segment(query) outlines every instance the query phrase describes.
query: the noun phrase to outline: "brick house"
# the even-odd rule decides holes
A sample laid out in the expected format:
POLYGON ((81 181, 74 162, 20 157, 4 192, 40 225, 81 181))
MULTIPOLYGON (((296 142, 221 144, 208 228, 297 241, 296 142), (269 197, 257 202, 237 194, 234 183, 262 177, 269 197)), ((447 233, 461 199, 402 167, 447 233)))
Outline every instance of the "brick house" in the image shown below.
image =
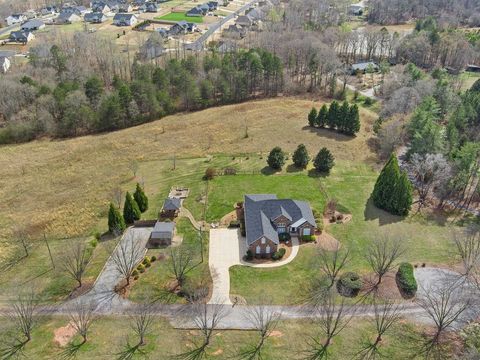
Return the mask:
POLYGON ((316 223, 311 208, 307 202, 288 199, 278 199, 274 194, 256 194, 252 195, 245 195, 244 206, 244 212, 246 236, 247 247, 256 257, 270 257, 277 250, 279 243, 279 234, 285 233, 299 237, 306 235, 312 235, 316 228, 316 223))

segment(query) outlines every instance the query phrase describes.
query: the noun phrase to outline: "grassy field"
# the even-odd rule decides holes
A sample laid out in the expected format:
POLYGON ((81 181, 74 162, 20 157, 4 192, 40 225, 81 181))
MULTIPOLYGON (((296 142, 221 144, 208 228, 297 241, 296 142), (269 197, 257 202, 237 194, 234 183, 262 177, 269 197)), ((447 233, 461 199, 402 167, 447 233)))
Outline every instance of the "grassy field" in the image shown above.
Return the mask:
MULTIPOLYGON (((170 271, 169 249, 152 249, 147 252, 147 256, 155 255, 159 259, 164 256, 163 260, 156 261, 135 283, 130 292, 129 299, 139 302, 153 301, 158 299, 163 302, 178 303, 186 302, 184 298, 175 296, 171 296, 164 291, 170 282, 174 279, 170 271)), ((198 234, 187 219, 183 218, 177 222, 177 234, 183 235, 183 240, 180 246, 186 249, 193 250, 196 256, 189 272, 188 272, 185 286, 191 289, 197 288, 201 286, 210 286, 211 280, 208 265, 208 240, 203 235, 203 257, 204 261, 201 264, 201 247, 199 241, 198 234)))
POLYGON ((195 23, 203 23, 203 17, 198 16, 198 17, 187 16, 185 13, 181 12, 171 12, 171 13, 158 17, 154 18, 157 20, 173 21, 177 22, 182 21, 185 21, 195 23))
MULTIPOLYGON (((102 317, 91 325, 88 343, 79 347, 75 359, 118 359, 128 340, 133 346, 136 341, 127 317, 102 317)), ((317 336, 315 324, 306 321, 283 321, 278 324, 274 334, 267 339, 262 358, 266 360, 279 360, 302 359, 306 357, 305 351, 309 349, 307 344, 311 336, 317 336)), ((200 341, 200 333, 195 330, 174 330, 169 323, 161 318, 155 318, 150 334, 146 338, 147 344, 141 349, 146 353, 133 358, 150 358, 165 359, 186 351, 192 348, 192 341, 200 341)), ((68 320, 60 317, 51 318, 47 317, 42 319, 32 334, 32 341, 25 346, 25 354, 28 358, 39 359, 65 358, 65 348, 60 347, 54 340, 54 330, 67 325, 68 320)), ((416 352, 422 329, 402 320, 392 328, 390 333, 384 336, 382 343, 382 355, 386 358, 395 360, 420 358, 416 352)), ((226 359, 238 357, 239 353, 258 341, 258 335, 251 331, 218 331, 212 339, 207 351, 208 358, 226 359)), ((354 319, 348 326, 332 343, 329 359, 338 360, 353 358, 366 336, 372 336, 372 324, 366 319, 354 319)), ((8 330, 8 324, 4 321, 0 326, 0 330, 8 330)), ((81 341, 77 335, 72 341, 75 345, 81 341)))
MULTIPOLYGON (((410 217, 405 219, 390 215, 374 207, 369 199, 377 174, 371 167, 364 164, 354 164, 347 162, 339 162, 330 175, 323 178, 311 179, 306 173, 280 176, 269 176, 259 175, 263 180, 255 178, 245 179, 242 186, 248 188, 250 183, 252 187, 262 181, 265 189, 280 189, 279 196, 291 196, 310 201, 313 207, 318 209, 324 202, 319 191, 318 181, 322 184, 330 198, 335 198, 342 207, 347 209, 353 216, 352 220, 346 224, 331 225, 327 227, 327 231, 332 234, 345 246, 350 250, 351 258, 348 269, 362 273, 368 273, 368 266, 365 259, 365 249, 375 238, 383 234, 400 235, 407 250, 402 259, 417 264, 451 264, 456 260, 452 253, 451 232, 442 219, 433 219, 420 215, 410 217), (302 184, 299 188, 295 184, 302 184)), ((303 245, 296 260, 285 266, 273 269, 257 269, 240 266, 230 268, 231 282, 231 293, 242 296, 250 304, 265 298, 280 304, 294 304, 302 300, 305 287, 317 271, 314 265, 316 250, 315 245, 303 245)), ((223 177, 213 181, 212 189, 221 186, 218 196, 223 196, 227 188, 234 189, 239 185, 236 177, 223 177)), ((215 198, 213 193, 209 199, 215 198)))

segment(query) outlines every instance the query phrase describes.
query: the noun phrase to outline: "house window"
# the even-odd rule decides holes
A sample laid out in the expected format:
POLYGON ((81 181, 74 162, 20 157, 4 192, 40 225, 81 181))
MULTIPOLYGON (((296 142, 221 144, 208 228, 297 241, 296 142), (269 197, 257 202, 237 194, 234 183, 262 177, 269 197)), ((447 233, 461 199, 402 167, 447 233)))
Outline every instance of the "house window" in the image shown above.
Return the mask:
POLYGON ((296 228, 295 227, 291 227, 290 231, 293 233, 297 232, 296 231, 296 228))
POLYGON ((305 228, 303 231, 303 235, 311 235, 311 229, 309 228, 305 228))
POLYGON ((271 250, 270 246, 267 246, 266 249, 266 253, 269 254, 270 254, 271 250))
POLYGON ((264 244, 266 243, 266 239, 263 237, 262 236, 261 243, 264 244))
POLYGON ((257 244, 256 250, 256 254, 260 254, 261 250, 260 246, 258 245, 257 244))

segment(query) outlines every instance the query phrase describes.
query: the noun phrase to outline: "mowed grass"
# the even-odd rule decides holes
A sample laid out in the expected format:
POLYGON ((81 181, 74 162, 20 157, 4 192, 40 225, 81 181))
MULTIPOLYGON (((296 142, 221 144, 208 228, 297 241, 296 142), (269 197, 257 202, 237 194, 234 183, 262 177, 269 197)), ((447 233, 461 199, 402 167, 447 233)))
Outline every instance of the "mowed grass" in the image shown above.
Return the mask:
MULTIPOLYGON (((422 215, 417 215, 406 218, 396 217, 378 209, 368 200, 377 177, 377 171, 367 164, 356 164, 340 161, 329 176, 313 179, 309 178, 306 171, 299 174, 279 176, 263 176, 266 189, 271 178, 271 192, 282 188, 277 182, 283 183, 283 191, 279 196, 311 201, 312 207, 317 208, 324 203, 316 180, 320 182, 330 198, 334 198, 338 201, 339 207, 351 213, 353 217, 351 221, 345 224, 327 225, 326 231, 334 235, 342 245, 350 250, 351 260, 346 269, 364 274, 370 271, 364 254, 374 239, 383 236, 400 237, 406 251, 401 259, 419 265, 423 263, 432 264, 452 265, 456 260, 452 241, 451 231, 442 218, 432 219, 422 215)), ((279 304, 297 304, 305 299, 305 290, 311 278, 320 273, 315 264, 317 249, 315 245, 301 245, 300 251, 296 259, 288 265, 272 269, 257 269, 240 266, 230 268, 231 282, 231 293, 242 296, 249 303, 255 303, 266 300, 279 304)), ((223 177, 212 182, 219 182, 222 186, 218 196, 223 197, 227 188, 234 189, 239 186, 236 178, 223 177)), ((250 183, 253 189, 259 180, 252 178, 251 180, 245 179, 242 186, 248 188, 250 183)), ((209 198, 216 198, 213 193, 209 198)))
POLYGON ((173 21, 177 22, 182 21, 185 21, 195 23, 203 23, 203 17, 199 16, 197 17, 187 16, 186 13, 182 12, 171 12, 171 13, 158 17, 154 18, 157 20, 173 21))
MULTIPOLYGON (((149 249, 146 255, 150 257, 154 255, 159 259, 153 263, 151 267, 146 269, 145 273, 141 274, 139 278, 132 287, 129 296, 130 300, 138 302, 148 302, 157 301, 173 303, 186 303, 185 299, 165 291, 174 278, 171 268, 170 252, 170 248, 162 249, 149 249)), ((182 243, 179 247, 187 251, 191 251, 195 254, 186 276, 185 287, 193 289, 205 286, 211 287, 211 279, 208 266, 208 240, 207 235, 202 235, 203 247, 203 261, 202 263, 201 251, 202 247, 200 243, 199 233, 193 227, 186 218, 182 218, 177 221, 176 228, 176 233, 184 237, 182 243)))
MULTIPOLYGON (((128 317, 100 317, 90 326, 87 343, 79 347, 75 354, 76 359, 118 359, 128 341, 133 347, 137 340, 130 326, 128 317)), ((323 339, 314 323, 308 320, 280 321, 271 336, 266 339, 261 358, 267 360, 278 360, 305 359, 312 337, 323 339)), ((144 355, 139 354, 135 358, 167 359, 192 349, 193 342, 201 342, 200 332, 195 330, 176 330, 162 317, 155 317, 149 334, 146 338, 146 344, 141 349, 144 355)), ((419 348, 423 328, 403 320, 393 326, 383 338, 381 344, 382 355, 386 358, 394 360, 413 359, 420 359, 419 348)), ((32 339, 25 347, 25 354, 28 358, 37 359, 66 358, 66 347, 61 347, 54 340, 54 331, 68 324, 68 319, 63 317, 44 317, 39 322, 32 333, 32 339)), ((328 359, 340 360, 354 358, 366 338, 374 338, 373 325, 370 320, 355 318, 348 325, 332 342, 328 359)), ((229 331, 217 331, 210 341, 207 351, 208 358, 229 359, 238 357, 240 353, 258 342, 259 338, 257 332, 231 330, 229 331)), ((7 321, 1 321, 0 329, 6 338, 10 328, 7 321)), ((72 344, 78 344, 82 341, 78 335, 72 339, 72 344)))

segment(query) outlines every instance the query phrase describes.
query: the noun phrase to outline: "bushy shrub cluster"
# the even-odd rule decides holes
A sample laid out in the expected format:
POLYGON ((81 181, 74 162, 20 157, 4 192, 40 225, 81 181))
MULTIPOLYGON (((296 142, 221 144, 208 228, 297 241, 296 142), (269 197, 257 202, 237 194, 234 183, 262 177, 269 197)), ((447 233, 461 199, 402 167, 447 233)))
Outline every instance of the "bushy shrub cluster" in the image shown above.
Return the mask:
POLYGON ((272 256, 272 260, 278 260, 282 259, 286 252, 285 248, 280 248, 279 250, 275 252, 272 256))
POLYGON ((290 241, 291 239, 291 235, 288 233, 281 233, 277 236, 279 236, 279 240, 282 242, 290 241))
POLYGON ((316 241, 316 239, 315 235, 303 235, 302 237, 302 241, 307 242, 312 242, 316 241))
POLYGON ((397 284, 404 295, 411 297, 413 297, 417 290, 417 284, 416 280, 414 276, 414 268, 411 263, 404 262, 400 264, 400 265, 396 275, 397 284))
POLYGON ((340 294, 347 297, 353 297, 357 296, 363 285, 363 283, 360 277, 357 273, 353 272, 348 272, 341 275, 337 283, 337 289, 340 294))

